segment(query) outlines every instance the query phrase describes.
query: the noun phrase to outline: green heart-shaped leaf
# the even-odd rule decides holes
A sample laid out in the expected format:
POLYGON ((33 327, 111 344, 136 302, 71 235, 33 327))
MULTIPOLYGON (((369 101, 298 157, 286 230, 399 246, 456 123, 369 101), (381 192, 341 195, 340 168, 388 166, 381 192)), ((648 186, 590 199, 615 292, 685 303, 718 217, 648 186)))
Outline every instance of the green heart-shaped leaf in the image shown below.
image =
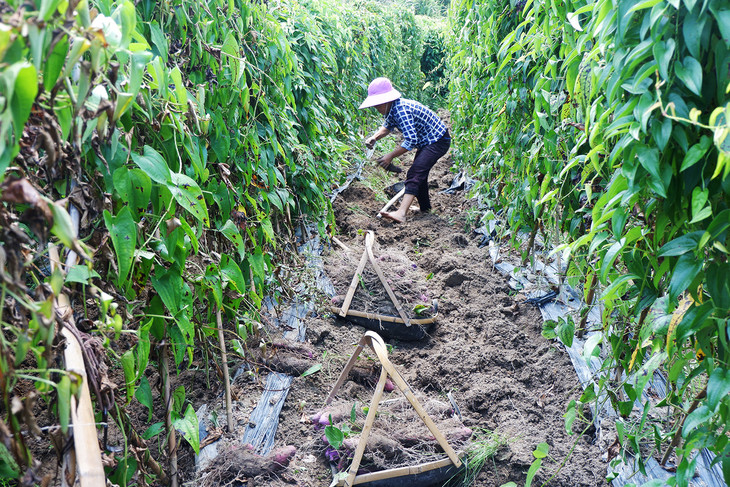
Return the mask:
POLYGON ((699 62, 694 58, 689 56, 684 58, 683 62, 675 64, 675 71, 678 77, 685 85, 688 89, 700 97, 703 78, 702 68, 699 62))
POLYGON ((675 49, 675 43, 674 39, 670 38, 668 40, 657 42, 653 47, 653 53, 661 76, 665 80, 669 78, 668 68, 675 49))

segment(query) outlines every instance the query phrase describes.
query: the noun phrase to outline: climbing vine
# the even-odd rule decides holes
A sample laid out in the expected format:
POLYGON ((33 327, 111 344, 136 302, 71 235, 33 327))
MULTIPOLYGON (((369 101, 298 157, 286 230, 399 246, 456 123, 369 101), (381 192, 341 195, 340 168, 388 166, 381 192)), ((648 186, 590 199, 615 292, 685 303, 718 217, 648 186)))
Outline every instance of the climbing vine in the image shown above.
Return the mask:
MULTIPOLYGON (((647 444, 664 464, 676 448, 678 466, 673 483, 685 486, 695 470, 697 448, 710 448, 722 464, 726 481, 730 481, 730 447, 726 433, 730 410, 730 314, 730 289, 728 256, 730 173, 730 15, 725 2, 712 0, 580 1, 474 2, 466 0, 451 3, 451 110, 462 163, 479 179, 479 191, 491 207, 483 217, 507 220, 510 235, 543 233, 546 239, 559 235, 555 251, 563 257, 567 281, 582 288, 587 302, 599 295, 603 311, 601 330, 586 342, 584 354, 590 358, 605 349, 604 374, 580 399, 586 404, 607 397, 622 418, 617 424, 621 446, 636 453, 647 444), (647 419, 649 401, 641 395, 655 370, 664 373, 670 389, 660 403, 672 413, 659 419, 647 419), (629 416, 637 403, 645 413, 637 424, 629 416)), ((566 343, 586 331, 569 323, 562 324, 566 343)), ((567 416, 574 419, 576 405, 571 403, 567 416)))
POLYGON ((59 326, 75 331, 85 344, 86 365, 98 364, 88 382, 101 423, 110 416, 125 434, 124 450, 106 470, 111 481, 126 486, 136 472, 165 482, 177 469, 159 464, 144 440, 167 438, 171 457, 178 431, 196 452, 199 447, 197 420, 183 388, 169 391, 170 375, 194 363, 213 346, 222 313, 226 343, 244 357, 247 338, 258 334, 264 295, 279 299, 298 257, 292 251, 299 231, 325 233, 332 221, 327 193, 350 164, 348 152, 361 139, 367 119, 356 107, 371 78, 389 75, 404 92, 420 89, 424 81, 413 53, 422 50, 423 37, 409 9, 390 9, 376 2, 252 2, 241 0, 154 1, 102 0, 13 0, 0 6, 0 133, 2 322, 0 350, 0 473, 27 486, 41 480, 25 434, 39 435, 31 403, 39 397, 51 405, 64 435, 69 428, 69 397, 79 394, 79 379, 61 368, 59 326), (138 433, 132 429, 125 409, 135 400, 153 412, 163 406, 166 420, 138 433), (61 294, 71 297, 74 320, 59 315, 53 305, 61 294), (147 377, 152 366, 160 373, 163 389, 158 400, 147 377), (124 384, 110 384, 108 366, 122 368, 124 384), (73 250, 73 256, 53 260, 59 246, 73 250), (25 398, 18 392, 28 387, 36 391, 25 398))

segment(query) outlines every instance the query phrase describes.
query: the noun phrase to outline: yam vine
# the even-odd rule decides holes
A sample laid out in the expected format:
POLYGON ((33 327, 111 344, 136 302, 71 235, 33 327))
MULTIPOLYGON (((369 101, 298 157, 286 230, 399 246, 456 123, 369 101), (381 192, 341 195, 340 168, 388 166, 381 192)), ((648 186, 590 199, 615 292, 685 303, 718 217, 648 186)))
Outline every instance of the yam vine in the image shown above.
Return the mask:
MULTIPOLYGON (((462 163, 480 180, 479 192, 491 207, 483 217, 505 219, 516 243, 519 231, 556 233, 568 283, 582 288, 589 302, 595 293, 603 306, 602 329, 586 343, 585 356, 597 356, 603 347, 605 374, 580 398, 585 404, 607 396, 620 416, 617 426, 623 450, 641 455, 645 445, 665 462, 675 448, 678 466, 671 485, 686 485, 694 472, 697 449, 710 448, 723 468, 726 482, 730 481, 730 443, 727 435, 730 416, 730 347, 730 288, 728 255, 730 174, 730 26, 727 2, 715 0, 571 1, 532 0, 506 3, 464 0, 451 3, 450 105, 462 163), (649 401, 641 398, 648 380, 656 371, 665 374, 670 391, 659 403, 672 413, 659 419, 645 420, 649 401), (629 416, 637 403, 645 410, 643 419, 635 424, 629 416)), ((564 338, 572 342, 573 328, 564 338)))
POLYGON ((296 232, 326 232, 333 221, 327 195, 350 164, 347 152, 358 140, 368 120, 355 107, 370 78, 380 75, 396 77, 402 90, 417 90, 424 84, 416 55, 424 43, 411 9, 392 10, 376 2, 253 2, 242 0, 153 1, 105 0, 11 0, 0 5, 0 132, 2 327, 0 346, 0 473, 24 486, 40 482, 38 465, 28 445, 28 434, 39 435, 32 407, 36 399, 49 404, 64 435, 69 423, 68 398, 77 392, 78 380, 62 368, 59 328, 73 325, 54 313, 54 301, 62 292, 71 296, 79 335, 86 342, 87 369, 93 359, 98 371, 90 385, 100 424, 113 419, 127 440, 122 453, 113 458, 106 475, 115 483, 128 486, 135 474, 146 481, 176 482, 176 466, 153 452, 147 442, 168 439, 173 453, 178 432, 197 453, 199 446, 197 419, 184 389, 170 390, 170 378, 218 345, 216 311, 225 329, 225 341, 245 359, 246 339, 256 336, 264 296, 281 297, 290 269, 297 267, 296 232), (152 412, 164 410, 165 420, 140 433, 131 428, 126 408, 136 400, 152 412), (84 260, 50 265, 48 248, 67 247, 84 260), (155 399, 148 376, 153 368, 162 378, 162 399, 155 399), (125 383, 111 385, 109 367, 120 368, 125 383))

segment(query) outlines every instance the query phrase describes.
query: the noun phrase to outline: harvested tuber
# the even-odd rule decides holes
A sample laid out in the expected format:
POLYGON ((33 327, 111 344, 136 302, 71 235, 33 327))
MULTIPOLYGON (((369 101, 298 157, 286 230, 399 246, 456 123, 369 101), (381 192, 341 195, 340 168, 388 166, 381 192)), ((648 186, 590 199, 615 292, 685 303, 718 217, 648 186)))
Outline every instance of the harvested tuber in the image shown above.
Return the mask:
POLYGON ((273 476, 285 469, 296 453, 296 446, 285 446, 277 449, 265 456, 254 453, 251 445, 233 447, 223 452, 215 458, 205 470, 201 478, 201 487, 207 487, 231 485, 235 482, 248 478, 273 476))

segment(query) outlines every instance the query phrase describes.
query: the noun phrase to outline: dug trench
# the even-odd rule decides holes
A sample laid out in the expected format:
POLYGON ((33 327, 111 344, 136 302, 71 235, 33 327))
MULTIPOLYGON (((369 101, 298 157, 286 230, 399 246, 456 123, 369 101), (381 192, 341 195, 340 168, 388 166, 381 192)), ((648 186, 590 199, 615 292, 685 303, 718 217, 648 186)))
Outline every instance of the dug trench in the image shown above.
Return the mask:
MULTIPOLYGON (((563 415, 570 400, 580 398, 581 390, 570 361, 561 344, 541 337, 542 320, 538 309, 525 302, 525 296, 510 289, 507 278, 494 270, 486 247, 479 247, 481 237, 474 233, 469 218, 474 202, 461 193, 445 194, 454 177, 450 152, 432 169, 430 183, 433 211, 428 213, 411 212, 406 225, 375 218, 387 198, 371 181, 398 180, 370 163, 365 167, 362 178, 356 181, 333 202, 339 245, 332 245, 323 256, 329 271, 345 267, 340 274, 353 276, 368 230, 375 234, 374 254, 383 262, 406 258, 426 281, 409 283, 425 301, 438 300, 437 323, 424 340, 413 342, 388 340, 389 358, 412 389, 429 398, 446 402, 449 392, 460 409, 463 425, 472 430, 476 439, 490 430, 502 444, 484 466, 473 485, 498 487, 509 482, 524 486, 538 444, 545 442, 549 449, 531 485, 578 486, 606 486, 606 445, 599 445, 589 419, 575 421, 569 435, 563 415), (351 269, 342 263, 353 261, 351 269)), ((269 485, 328 486, 333 479, 325 454, 322 430, 315 429, 311 418, 323 409, 325 399, 366 329, 333 316, 328 305, 341 303, 341 297, 319 299, 318 312, 306 318, 306 341, 301 347, 269 349, 267 367, 295 375, 279 418, 274 451, 289 464, 285 469, 266 457, 248 474, 243 467, 251 456, 240 445, 241 435, 262 392, 266 366, 238 377, 233 384, 238 432, 224 435, 218 449, 223 453, 198 478, 202 485, 269 485), (317 372, 301 375, 313 366, 317 372), (285 358, 294 351, 295 358, 285 358)), ((373 353, 369 353, 370 372, 361 370, 343 388, 366 403, 372 395, 379 371, 373 353)), ((396 273, 387 275, 394 287, 405 277, 396 273)), ((385 394, 385 400, 399 396, 398 390, 385 394)), ((224 409, 220 402, 214 405, 221 419, 224 409)), ((413 157, 401 160, 406 171, 413 157)), ((380 431, 381 438, 394 432, 380 431)))

